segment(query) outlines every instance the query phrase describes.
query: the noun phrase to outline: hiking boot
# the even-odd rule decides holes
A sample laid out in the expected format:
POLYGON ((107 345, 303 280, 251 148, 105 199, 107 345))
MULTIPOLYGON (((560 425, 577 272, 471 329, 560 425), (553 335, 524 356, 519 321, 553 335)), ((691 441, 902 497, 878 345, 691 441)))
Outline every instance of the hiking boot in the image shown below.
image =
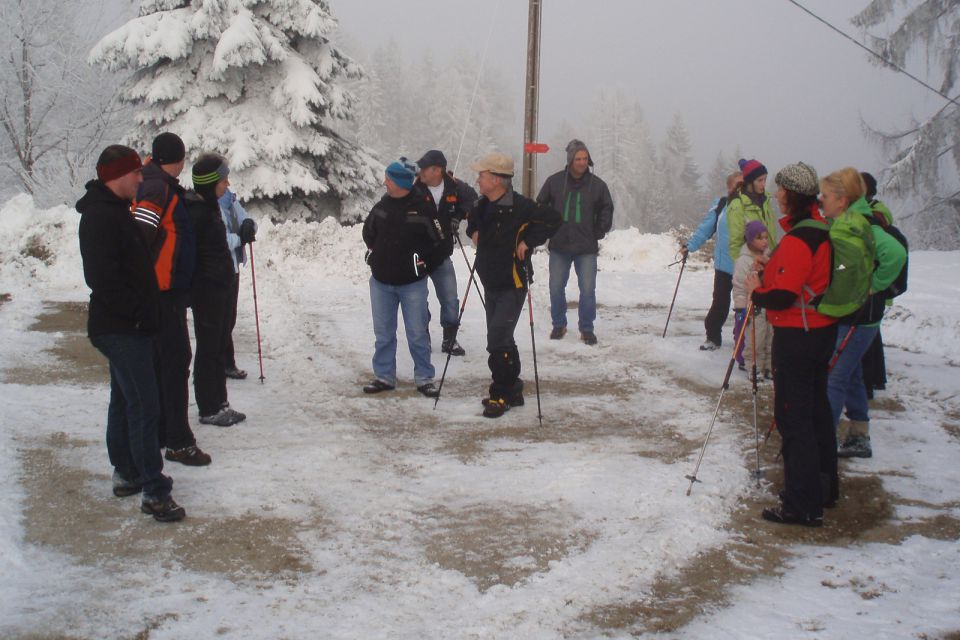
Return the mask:
POLYGON ((432 383, 426 383, 417 387, 418 392, 425 396, 429 398, 435 398, 439 397, 440 393, 439 389, 432 383))
POLYGON ((584 331, 580 333, 580 338, 582 342, 589 346, 593 346, 597 344, 597 339, 595 335, 592 331, 584 331))
POLYGON ((235 366, 225 367, 225 374, 227 378, 235 379, 240 380, 247 378, 248 375, 247 372, 239 369, 235 366))
POLYGON ((549 338, 552 340, 557 340, 561 339, 566 335, 567 331, 566 327, 554 327, 551 332, 549 338))
POLYGON ((456 336, 458 332, 458 327, 443 327, 443 338, 441 348, 442 352, 449 354, 452 356, 465 356, 465 351, 459 344, 456 339, 456 336))
POLYGON ((869 436, 854 434, 847 437, 840 446, 837 453, 838 458, 868 458, 872 457, 872 450, 869 436))
POLYGON ((114 471, 112 478, 112 490, 115 497, 127 497, 142 492, 142 485, 138 482, 134 480, 129 480, 123 477, 118 471, 114 471))
POLYGON ((173 449, 167 448, 164 456, 166 460, 180 463, 189 466, 205 466, 210 464, 212 460, 211 456, 204 452, 194 444, 180 449, 173 449))
POLYGON ((714 351, 720 349, 721 345, 710 340, 706 340, 703 344, 700 345, 699 349, 702 351, 714 351))
POLYGON ((395 386, 387 383, 379 379, 375 379, 362 387, 363 392, 369 394, 374 394, 386 391, 391 391, 395 389, 395 386))
POLYGON ((169 495, 164 499, 151 498, 144 498, 141 504, 141 512, 150 515, 156 520, 162 522, 173 522, 181 520, 185 517, 185 509, 177 504, 169 495))
POLYGON ((246 415, 236 411, 226 405, 220 409, 217 413, 206 416, 201 416, 199 420, 201 424, 205 424, 223 427, 229 427, 246 419, 246 415))
POLYGON ((500 418, 505 412, 509 410, 511 405, 504 398, 486 398, 481 401, 484 407, 483 414, 484 417, 493 418, 500 418))
POLYGON ((792 524, 810 527, 819 527, 823 525, 823 520, 822 516, 812 516, 794 511, 782 503, 775 507, 762 510, 762 519, 779 524, 792 524))

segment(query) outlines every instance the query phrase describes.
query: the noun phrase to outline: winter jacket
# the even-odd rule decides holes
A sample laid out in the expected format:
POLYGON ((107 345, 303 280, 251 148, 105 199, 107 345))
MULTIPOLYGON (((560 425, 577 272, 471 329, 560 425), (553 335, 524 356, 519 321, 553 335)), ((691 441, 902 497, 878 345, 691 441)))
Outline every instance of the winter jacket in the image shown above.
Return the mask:
POLYGON ((90 337, 117 334, 155 334, 159 327, 159 292, 155 273, 148 249, 131 213, 131 203, 118 197, 99 180, 92 180, 86 184, 86 193, 75 205, 81 216, 78 233, 85 281, 91 290, 88 321, 88 333, 90 337))
POLYGON ((882 319, 882 314, 889 302, 884 292, 898 277, 907 260, 907 251, 899 241, 887 232, 879 225, 871 225, 875 248, 875 268, 871 277, 870 296, 866 304, 865 316, 881 318, 873 322, 864 322, 862 326, 879 326, 882 319))
POLYGON ((747 298, 745 284, 746 278, 753 269, 753 265, 758 255, 751 250, 748 245, 744 244, 741 249, 740 255, 735 262, 732 280, 732 293, 733 305, 735 309, 742 309, 747 307, 747 298))
POLYGON ((191 286, 196 260, 196 241, 195 232, 183 201, 185 193, 178 180, 164 171, 160 166, 148 162, 143 169, 143 182, 140 186, 134 208, 134 217, 150 251, 156 273, 158 285, 161 291, 174 290, 188 290, 191 286))
POLYGON ((596 254, 599 250, 599 242, 612 227, 614 208, 610 192, 605 182, 588 170, 581 178, 577 179, 571 176, 568 167, 552 175, 545 180, 536 202, 561 212, 563 224, 550 240, 549 249, 571 254, 596 254))
POLYGON ((373 277, 383 284, 400 286, 415 282, 425 277, 448 257, 447 249, 449 226, 441 224, 434 206, 419 189, 413 189, 404 198, 394 198, 386 195, 372 208, 363 225, 362 237, 369 251, 367 258, 373 277))
POLYGON ((193 287, 202 286, 227 287, 231 285, 234 275, 233 264, 227 244, 225 227, 222 219, 219 204, 215 201, 209 202, 193 191, 187 191, 185 198, 185 205, 196 232, 197 244, 196 266, 193 287))
POLYGON ((443 191, 440 204, 436 203, 430 190, 426 185, 418 182, 415 186, 421 197, 425 199, 434 209, 439 220, 445 231, 445 238, 444 245, 447 257, 452 255, 454 248, 454 240, 453 235, 450 231, 454 220, 459 222, 465 219, 477 200, 477 194, 469 185, 444 173, 443 180, 443 191))
POLYGON ((729 253, 726 198, 716 198, 704 218, 687 243, 687 249, 691 252, 696 251, 716 233, 716 239, 714 251, 714 269, 732 275, 734 270, 734 263, 729 253), (722 199, 723 206, 719 207, 722 199))
POLYGON ((744 237, 746 225, 753 220, 760 220, 767 228, 771 251, 777 246, 778 228, 770 197, 765 194, 762 208, 755 204, 746 193, 738 192, 731 199, 726 209, 729 256, 734 257, 740 255, 740 248, 745 242, 744 237))
MULTIPOLYGON (((835 323, 837 319, 818 313, 810 301, 825 290, 829 282, 832 269, 832 252, 827 230, 807 227, 796 228, 793 220, 785 216, 780 222, 787 234, 772 253, 763 273, 762 285, 754 291, 752 299, 755 305, 767 309, 767 320, 772 326, 811 329, 828 326, 835 323)), ((825 222, 815 205, 812 210, 812 219, 825 222)))
MULTIPOLYGON (((234 273, 239 273, 239 264, 246 264, 246 252, 240 237, 240 228, 243 222, 248 219, 248 214, 238 200, 233 192, 228 189, 218 202, 226 231, 227 243, 233 263, 234 273)), ((257 226, 254 222, 254 230, 256 231, 257 226)))
POLYGON ((561 216, 556 210, 509 190, 494 203, 484 196, 479 199, 475 210, 468 220, 467 235, 471 237, 478 232, 475 270, 486 290, 524 289, 533 275, 531 259, 533 248, 543 244, 555 234, 561 225, 561 216), (522 240, 530 248, 523 263, 516 258, 516 248, 522 240))

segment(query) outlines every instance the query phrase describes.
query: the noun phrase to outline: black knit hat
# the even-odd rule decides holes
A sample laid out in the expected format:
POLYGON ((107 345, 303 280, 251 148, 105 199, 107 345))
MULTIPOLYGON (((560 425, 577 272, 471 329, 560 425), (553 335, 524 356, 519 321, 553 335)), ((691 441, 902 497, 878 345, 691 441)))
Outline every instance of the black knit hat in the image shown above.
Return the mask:
POLYGON ((181 138, 175 134, 170 132, 165 132, 158 135, 154 140, 152 144, 152 159, 154 163, 159 165, 174 164, 182 161, 185 157, 185 146, 181 138))

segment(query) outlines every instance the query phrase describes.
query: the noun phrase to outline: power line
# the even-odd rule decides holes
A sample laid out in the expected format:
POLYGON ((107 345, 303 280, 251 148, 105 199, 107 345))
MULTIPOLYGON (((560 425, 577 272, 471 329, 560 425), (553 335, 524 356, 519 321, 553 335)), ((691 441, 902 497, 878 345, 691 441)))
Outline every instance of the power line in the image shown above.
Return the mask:
POLYGON ((877 52, 871 49, 825 19, 816 14, 795 0, 788 0, 786 1, 795 6, 826 26, 890 67, 905 75, 927 89, 943 98, 955 106, 960 107, 960 103, 955 99, 950 97, 877 52))

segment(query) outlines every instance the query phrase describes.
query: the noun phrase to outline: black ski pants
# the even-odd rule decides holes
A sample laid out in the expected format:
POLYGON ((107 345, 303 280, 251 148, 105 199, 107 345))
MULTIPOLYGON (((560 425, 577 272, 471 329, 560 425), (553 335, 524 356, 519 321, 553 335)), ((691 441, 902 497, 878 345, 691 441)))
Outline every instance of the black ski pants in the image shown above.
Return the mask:
POLYGON ((497 291, 485 290, 485 304, 486 308, 488 365, 491 371, 493 381, 490 387, 490 398, 508 398, 515 391, 521 370, 521 364, 514 334, 526 297, 526 289, 509 289, 497 291))
POLYGON ((722 271, 716 270, 714 275, 713 294, 711 306, 704 320, 707 340, 722 346, 722 329, 728 317, 730 309, 732 289, 732 275, 722 271))
POLYGON ((774 370, 775 420, 783 441, 782 450, 785 477, 784 502, 792 510, 813 517, 822 516, 824 503, 835 500, 839 495, 837 444, 827 392, 828 365, 836 344, 837 328, 835 324, 827 327, 805 331, 801 328, 774 327, 772 360, 774 370))
POLYGON ((160 448, 180 449, 197 444, 188 417, 189 393, 189 375, 192 354, 186 316, 188 297, 187 291, 168 290, 160 293, 160 329, 157 339, 157 351, 155 363, 159 385, 162 414, 159 431, 160 448))
POLYGON ((193 379, 195 396, 200 416, 215 415, 228 401, 226 383, 224 346, 229 325, 228 321, 230 288, 228 284, 219 286, 205 283, 194 284, 192 292, 192 304, 196 345, 193 379))
POLYGON ((227 328, 225 341, 223 350, 224 354, 224 359, 227 368, 236 368, 236 364, 234 346, 232 338, 232 333, 236 325, 237 311, 237 307, 239 292, 239 273, 233 275, 228 296, 227 323, 227 328))

